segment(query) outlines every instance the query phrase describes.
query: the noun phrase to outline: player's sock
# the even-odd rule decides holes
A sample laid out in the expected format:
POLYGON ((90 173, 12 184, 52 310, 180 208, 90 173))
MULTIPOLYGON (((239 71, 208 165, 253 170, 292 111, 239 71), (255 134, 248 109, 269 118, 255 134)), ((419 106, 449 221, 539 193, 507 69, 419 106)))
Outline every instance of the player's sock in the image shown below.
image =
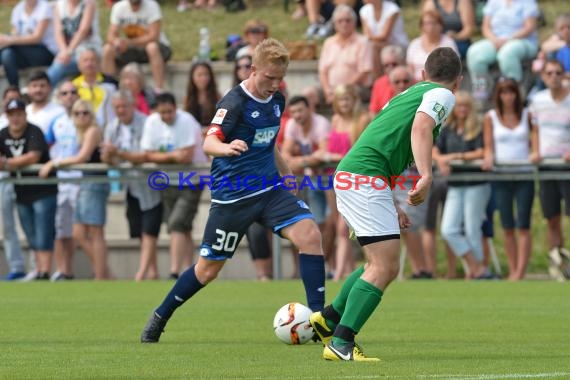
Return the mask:
POLYGON ((332 300, 332 305, 335 311, 342 316, 345 310, 347 300, 350 292, 355 282, 360 278, 364 271, 364 265, 361 265, 347 277, 340 291, 336 297, 332 300))
POLYGON ((301 277, 305 288, 308 306, 313 312, 320 311, 324 308, 325 294, 325 274, 324 257, 321 255, 311 255, 300 253, 299 256, 299 268, 301 277))
POLYGON ((332 304, 325 307, 322 312, 322 315, 328 328, 332 330, 334 333, 334 330, 338 324, 339 324, 341 319, 341 315, 335 310, 332 304))
POLYGON ((360 331, 362 327, 380 303, 383 293, 381 290, 372 284, 360 278, 355 281, 355 282, 347 300, 345 312, 342 316, 340 323, 337 327, 333 336, 333 344, 338 345, 343 345, 350 342, 350 335, 343 330, 347 329, 355 334, 360 331))
POLYGON ((174 286, 165 298, 161 305, 155 310, 156 314, 163 319, 168 320, 177 308, 181 306, 186 301, 204 287, 204 285, 200 283, 196 277, 195 270, 195 265, 194 265, 181 274, 174 286))

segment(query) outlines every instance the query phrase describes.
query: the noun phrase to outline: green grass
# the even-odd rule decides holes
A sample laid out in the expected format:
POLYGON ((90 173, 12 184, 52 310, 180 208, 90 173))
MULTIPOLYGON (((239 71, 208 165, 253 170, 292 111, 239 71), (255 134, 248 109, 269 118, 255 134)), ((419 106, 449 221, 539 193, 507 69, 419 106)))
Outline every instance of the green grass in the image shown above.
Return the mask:
MULTIPOLYGON (((151 311, 171 286, 171 282, 109 282, 105 283, 79 282, 51 284, 4 284, 0 288, 2 302, 0 379, 50 378, 97 379, 300 379, 441 378, 445 379, 570 378, 567 323, 570 308, 567 285, 550 282, 410 282, 396 283, 386 294, 380 309, 372 317, 358 338, 368 354, 382 357, 381 363, 332 363, 321 360, 322 348, 312 342, 302 346, 286 346, 274 337, 271 326, 275 311, 286 302, 304 299, 300 281, 286 281, 267 283, 225 281, 212 284, 174 315, 159 345, 143 345, 138 342, 140 331, 151 311)), ((328 284, 329 297, 337 292, 339 284, 328 284)))

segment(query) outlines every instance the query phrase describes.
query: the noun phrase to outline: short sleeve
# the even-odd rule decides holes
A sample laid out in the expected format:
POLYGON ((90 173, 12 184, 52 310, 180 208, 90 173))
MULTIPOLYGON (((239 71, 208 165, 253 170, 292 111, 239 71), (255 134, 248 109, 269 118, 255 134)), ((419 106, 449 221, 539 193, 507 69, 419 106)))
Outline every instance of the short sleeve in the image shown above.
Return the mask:
POLYGON ((158 150, 153 143, 153 135, 154 125, 153 121, 157 118, 158 114, 153 114, 147 118, 145 122, 143 127, 143 131, 140 145, 142 150, 149 150, 147 151, 158 150))
POLYGON ((119 16, 121 4, 122 3, 118 2, 114 4, 111 9, 110 20, 110 24, 113 25, 119 25, 120 21, 119 16))
POLYGON ((497 9, 499 4, 498 3, 496 0, 489 0, 485 5, 483 8, 483 15, 486 16, 491 16, 495 13, 497 9))
POLYGON ((156 1, 152 1, 147 3, 149 6, 149 12, 150 18, 149 16, 148 22, 149 24, 153 23, 162 19, 161 10, 160 6, 159 5, 156 1))
MULTIPOLYGON (((200 131, 201 127, 195 118, 191 115, 187 113, 183 113, 184 117, 182 118, 183 122, 182 125, 184 129, 184 132, 180 142, 176 144, 181 148, 192 147, 196 145, 196 133, 193 133, 198 129, 200 131)), ((182 112, 181 110, 177 112, 182 112)))
POLYGON ((232 90, 226 97, 222 98, 218 104, 215 115, 211 123, 214 126, 218 126, 221 128, 221 132, 224 137, 229 135, 238 124, 242 114, 240 103, 237 99, 237 95, 232 90))
POLYGON ((442 124, 447 118, 451 112, 455 104, 455 98, 449 89, 442 88, 435 88, 424 93, 422 101, 416 112, 423 112, 430 116, 434 120, 436 125, 442 124))
POLYGON ((526 1, 526 2, 522 8, 523 16, 524 19, 530 18, 534 18, 539 16, 540 12, 537 4, 535 0, 530 0, 526 1))

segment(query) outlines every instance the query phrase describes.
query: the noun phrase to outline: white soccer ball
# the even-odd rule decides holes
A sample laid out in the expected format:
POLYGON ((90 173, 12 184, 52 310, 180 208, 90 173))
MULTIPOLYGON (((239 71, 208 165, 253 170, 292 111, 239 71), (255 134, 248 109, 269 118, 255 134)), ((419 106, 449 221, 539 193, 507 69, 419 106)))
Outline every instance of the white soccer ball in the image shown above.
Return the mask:
POLYGON ((273 325, 276 336, 282 341, 287 344, 296 345, 303 344, 309 341, 313 337, 314 333, 312 326, 310 325, 309 318, 312 313, 311 309, 299 303, 291 302, 280 308, 275 315, 273 325))

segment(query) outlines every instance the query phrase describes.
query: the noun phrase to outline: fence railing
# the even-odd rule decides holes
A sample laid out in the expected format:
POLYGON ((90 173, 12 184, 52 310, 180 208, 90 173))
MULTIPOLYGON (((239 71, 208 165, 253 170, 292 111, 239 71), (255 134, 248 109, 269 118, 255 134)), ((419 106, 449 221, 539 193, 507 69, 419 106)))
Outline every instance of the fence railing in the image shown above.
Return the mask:
MULTIPOLYGON (((91 175, 87 177, 64 178, 56 177, 42 178, 30 176, 22 176, 22 173, 37 173, 42 166, 38 164, 15 170, 16 176, 0 179, 0 182, 10 182, 21 185, 30 184, 43 184, 65 182, 71 182, 80 183, 84 181, 105 183, 114 182, 129 183, 133 182, 140 183, 146 183, 150 174, 157 172, 165 173, 171 177, 170 185, 177 185, 178 173, 202 172, 210 168, 210 164, 194 165, 161 165, 150 163, 135 165, 127 163, 116 166, 112 166, 105 164, 84 164, 72 165, 59 170, 79 170, 86 174, 106 172, 114 172, 118 175, 91 175)), ((452 172, 447 178, 454 181, 500 181, 553 180, 570 180, 570 163, 561 159, 546 159, 538 164, 533 164, 527 160, 503 162, 497 162, 491 171, 476 171, 481 166, 481 160, 465 162, 459 160, 451 162, 452 172)), ((273 270, 274 278, 278 279, 282 278, 282 270, 281 239, 274 237, 273 242, 274 265, 273 270)), ((324 178, 323 185, 329 185, 324 178)), ((439 176, 436 170, 435 176, 439 176)))

